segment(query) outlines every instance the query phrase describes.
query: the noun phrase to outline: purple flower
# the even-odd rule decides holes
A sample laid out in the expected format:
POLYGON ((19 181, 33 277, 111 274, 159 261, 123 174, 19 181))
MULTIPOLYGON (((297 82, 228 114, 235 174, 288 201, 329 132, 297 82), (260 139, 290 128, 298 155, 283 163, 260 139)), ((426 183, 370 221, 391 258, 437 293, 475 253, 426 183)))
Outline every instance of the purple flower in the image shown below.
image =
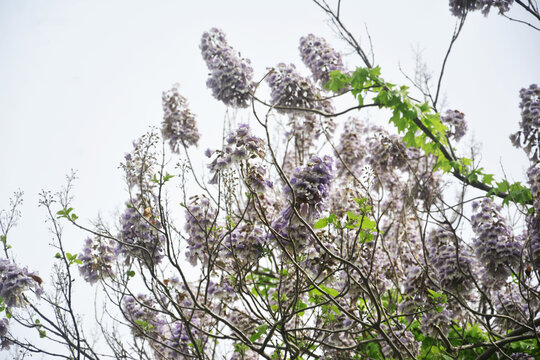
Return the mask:
POLYGON ((9 319, 7 318, 2 318, 0 321, 0 350, 9 350, 10 346, 12 343, 9 339, 5 338, 9 330, 9 319))
POLYGON ((296 67, 292 64, 288 65, 281 63, 273 68, 266 79, 271 89, 271 104, 277 107, 277 112, 288 114, 298 114, 303 115, 305 109, 315 109, 324 111, 330 113, 334 110, 328 100, 323 100, 318 91, 310 80, 301 76, 296 70, 296 67))
POLYGON ((519 242, 514 239, 511 227, 500 213, 501 207, 493 203, 490 198, 484 198, 480 203, 476 202, 472 204, 474 213, 471 219, 471 224, 476 236, 473 241, 473 247, 479 260, 481 266, 483 266, 485 271, 485 276, 484 280, 490 283, 495 284, 505 280, 510 275, 510 271, 509 267, 514 269, 519 265, 521 252, 521 246, 519 242))
POLYGON ((114 248, 109 240, 99 237, 94 238, 86 238, 82 252, 76 258, 82 262, 79 266, 80 273, 86 281, 92 284, 103 278, 111 277, 113 273, 112 265, 116 256, 114 248))
POLYGON ((528 89, 521 89, 520 94, 521 101, 519 106, 521 110, 522 119, 520 122, 520 131, 510 136, 510 138, 514 146, 518 147, 522 147, 529 157, 534 163, 540 162, 540 130, 540 87, 535 84, 531 84, 528 89))
POLYGON ((455 16, 462 16, 466 15, 470 11, 481 10, 483 14, 487 16, 491 8, 496 6, 501 14, 507 12, 512 4, 513 4, 513 0, 450 0, 449 4, 451 12, 455 16))
POLYGON ((179 147, 183 145, 187 146, 194 145, 196 146, 200 137, 197 127, 195 117, 191 112, 188 106, 187 100, 179 93, 179 85, 175 84, 170 90, 164 92, 162 97, 164 113, 164 120, 162 124, 162 133, 165 140, 169 140, 169 144, 172 151, 178 153, 179 147))
POLYGON ((116 252, 124 255, 138 258, 144 261, 148 265, 152 265, 160 262, 163 257, 163 246, 165 241, 165 237, 160 230, 161 225, 153 213, 151 207, 147 207, 141 211, 129 205, 120 219, 121 227, 121 231, 118 237, 119 241, 116 252))
POLYGON ((447 110, 446 115, 442 115, 441 118, 442 122, 447 125, 450 129, 446 132, 448 137, 453 137, 458 142, 465 134, 468 128, 466 121, 464 119, 464 115, 462 112, 455 110, 447 110))
POLYGON ((320 81, 323 86, 330 80, 330 72, 337 70, 343 71, 344 69, 341 55, 332 48, 329 45, 324 38, 318 37, 312 34, 300 38, 300 43, 299 47, 301 58, 304 63, 311 71, 315 80, 316 81, 320 81))
POLYGON ((42 280, 36 273, 29 273, 26 267, 22 269, 8 259, 2 259, 0 262, 0 297, 8 307, 23 307, 26 303, 24 299, 23 292, 32 289, 38 298, 43 292, 41 286, 42 280))
MULTIPOLYGON (((272 187, 272 183, 266 178, 266 169, 261 164, 265 156, 265 142, 260 138, 251 134, 250 128, 248 124, 241 124, 236 131, 229 133, 226 139, 227 144, 224 151, 215 151, 216 157, 208 166, 213 174, 210 184, 216 184, 218 180, 220 171, 228 168, 233 164, 241 164, 241 174, 246 184, 256 191, 262 192, 268 187, 272 187)), ((207 149, 207 156, 212 157, 211 152, 207 149)))
MULTIPOLYGON (((384 331, 400 353, 405 354, 407 350, 416 356, 419 352, 420 344, 415 340, 414 336, 410 330, 406 328, 406 326, 398 322, 393 324, 391 329, 387 324, 382 324, 381 328, 384 331)), ((382 343, 382 351, 385 356, 392 358, 395 352, 387 341, 382 343)))
POLYGON ((243 108, 249 106, 251 96, 254 86, 252 79, 253 75, 253 70, 250 64, 250 60, 241 57, 239 53, 237 54, 232 47, 228 45, 224 34, 220 29, 212 28, 210 31, 203 33, 200 48, 204 59, 210 71, 210 76, 207 82, 207 86, 212 90, 214 97, 229 106, 243 108))
POLYGON ((187 248, 186 257, 194 267, 199 259, 202 264, 207 264, 210 258, 215 258, 221 249, 221 245, 219 241, 220 234, 215 223, 217 215, 216 210, 211 207, 209 200, 205 197, 195 197, 186 208, 186 223, 184 228, 187 234, 187 248))
POLYGON ((451 231, 443 228, 439 228, 431 232, 427 242, 429 258, 437 275, 441 287, 455 294, 459 294, 463 296, 469 293, 474 287, 470 279, 470 272, 472 268, 474 258, 461 239, 451 231))
MULTIPOLYGON (((328 156, 321 158, 315 156, 310 159, 306 166, 299 167, 295 169, 291 178, 290 183, 295 196, 296 203, 295 205, 300 214, 309 221, 314 220, 326 207, 326 200, 328 197, 331 184, 333 177, 332 158, 328 156)), ((284 191, 286 194, 290 194, 291 190, 288 186, 285 186, 284 191)))

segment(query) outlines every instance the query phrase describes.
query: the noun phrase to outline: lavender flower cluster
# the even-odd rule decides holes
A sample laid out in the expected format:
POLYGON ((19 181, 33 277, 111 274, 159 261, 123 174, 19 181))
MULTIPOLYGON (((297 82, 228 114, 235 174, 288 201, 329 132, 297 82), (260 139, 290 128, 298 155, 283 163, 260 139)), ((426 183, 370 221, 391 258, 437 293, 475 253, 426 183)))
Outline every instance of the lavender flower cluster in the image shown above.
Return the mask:
POLYGON ((337 52, 328 44, 324 38, 318 37, 312 34, 308 34, 307 36, 300 38, 300 43, 299 47, 301 58, 305 65, 311 70, 314 79, 324 85, 330 80, 330 73, 335 70, 343 71, 344 69, 341 54, 337 52))
POLYGON ((514 1, 512 0, 450 0, 449 4, 451 12, 454 16, 458 16, 458 17, 466 15, 470 11, 481 10, 482 13, 487 16, 491 8, 492 7, 496 7, 499 9, 499 13, 502 14, 509 11, 510 7, 514 1))
POLYGON ((248 107, 250 102, 251 96, 254 86, 252 79, 253 75, 253 70, 250 64, 250 60, 241 57, 239 53, 237 54, 232 47, 228 45, 225 35, 220 29, 213 28, 207 32, 203 33, 200 46, 203 57, 210 71, 210 75, 206 83, 207 87, 211 89, 214 97, 229 106, 243 108, 248 107))
POLYGON ((536 270, 540 270, 540 163, 536 163, 529 168, 527 173, 528 177, 528 181, 530 185, 530 189, 533 200, 534 214, 529 215, 527 219, 527 234, 528 242, 526 243, 526 247, 529 254, 529 260, 532 264, 532 265, 536 270))
POLYGON ((175 84, 170 90, 163 92, 162 98, 164 114, 164 120, 162 124, 162 130, 163 138, 169 141, 169 145, 172 151, 178 153, 180 146, 184 145, 186 146, 197 145, 200 135, 197 128, 197 124, 194 116, 188 107, 187 101, 179 92, 179 85, 175 84))
POLYGON ((303 77, 296 71, 296 67, 292 64, 287 65, 282 62, 273 68, 266 79, 271 89, 271 104, 276 107, 277 112, 288 114, 295 114, 304 115, 306 109, 316 109, 328 112, 333 111, 330 102, 322 99, 318 91, 312 82, 308 79, 303 77))
POLYGON ((265 156, 265 142, 260 138, 251 134, 250 128, 248 124, 241 124, 237 130, 229 134, 226 140, 227 144, 223 151, 213 151, 207 150, 207 156, 217 155, 208 167, 214 175, 210 181, 211 184, 216 184, 220 171, 230 167, 233 163, 240 162, 244 162, 242 166, 243 173, 242 174, 246 184, 256 191, 263 191, 267 188, 273 186, 272 182, 266 179, 266 170, 261 163, 265 156))
POLYGON ((147 207, 140 211, 136 208, 130 205, 126 209, 120 220, 121 226, 121 230, 118 236, 119 242, 116 249, 116 253, 134 257, 142 260, 148 265, 153 265, 159 263, 163 257, 163 245, 165 241, 165 237, 160 230, 160 222, 156 218, 151 207, 147 207))
MULTIPOLYGON (((301 216, 306 219, 313 220, 326 208, 326 204, 325 200, 329 197, 329 192, 333 175, 333 159, 327 155, 322 158, 315 156, 310 159, 306 166, 299 167, 294 170, 290 183, 292 187, 296 201, 295 205, 301 216)), ((285 185, 284 190, 285 194, 291 194, 291 189, 285 185)))
POLYGON ((485 269, 484 280, 490 283, 495 284, 505 280, 510 276, 510 268, 516 269, 519 264, 521 252, 521 244, 514 238, 511 227, 506 220, 501 214, 501 207, 497 205, 489 198, 485 198, 480 202, 473 202, 473 209, 474 213, 471 218, 471 224, 476 236, 473 241, 473 246, 481 266, 485 269))
POLYGON ((125 155, 125 161, 122 165, 125 172, 126 181, 130 189, 138 189, 136 196, 140 198, 144 194, 151 193, 156 184, 152 180, 157 159, 154 149, 156 145, 159 141, 159 137, 154 133, 149 133, 144 135, 133 143, 134 149, 129 153, 125 155))
POLYGON ((88 237, 85 241, 85 244, 82 251, 77 258, 83 263, 79 265, 79 272, 86 281, 92 284, 103 278, 112 277, 113 273, 112 265, 116 256, 115 249, 112 243, 108 240, 100 237, 92 238, 88 237))
MULTIPOLYGON (((382 329, 387 335, 390 340, 395 346, 401 354, 411 353, 413 356, 417 356, 420 349, 420 345, 415 339, 413 333, 402 324, 400 323, 396 323, 390 328, 386 323, 381 326, 382 329)), ((382 345, 382 350, 383 354, 387 357, 392 358, 397 355, 394 349, 390 345, 386 340, 382 345)))
POLYGON ((473 288, 473 284, 471 280, 471 272, 473 268, 474 257, 465 246, 464 242, 455 235, 454 232, 444 228, 440 228, 432 231, 428 239, 428 251, 431 262, 436 273, 441 287, 455 294, 459 294, 465 297, 473 288))
POLYGON ((225 238, 224 245, 229 258, 233 263, 233 267, 238 268, 234 265, 240 265, 241 268, 246 264, 251 264, 258 260, 262 255, 267 236, 262 228, 246 222, 238 226, 230 235, 225 238))
POLYGON ((3 350, 9 350, 12 343, 7 337, 7 334, 9 330, 9 322, 8 318, 2 318, 0 321, 0 349, 3 350))
POLYGON ((122 309, 125 317, 130 322, 132 331, 135 336, 141 336, 144 334, 148 335, 154 338, 156 338, 160 327, 165 321, 155 310, 155 301, 150 297, 144 294, 140 294, 135 297, 129 296, 124 297, 122 303, 122 309))
POLYGON ((520 90, 520 96, 521 100, 520 105, 522 119, 520 122, 520 131, 510 136, 510 138, 514 146, 519 147, 523 146, 523 148, 533 163, 540 162, 540 86, 533 84, 526 89, 524 88, 520 90))
POLYGON ((22 307, 26 304, 24 297, 23 292, 30 289, 39 297, 43 292, 41 286, 42 280, 37 274, 28 272, 27 267, 20 268, 8 259, 0 259, 0 297, 8 307, 22 307))
POLYGON ((533 299, 529 302, 526 301, 523 295, 524 289, 519 289, 519 287, 513 283, 500 290, 493 293, 495 311, 499 316, 495 317, 495 324, 505 331, 513 330, 520 327, 520 323, 527 323, 531 315, 535 318, 538 311, 538 302, 533 299))
POLYGON ((442 122, 450 128, 447 132, 447 136, 454 138, 457 142, 465 135, 468 128, 467 124, 464 118, 464 113, 456 110, 447 110, 446 115, 442 115, 441 118, 442 122))
POLYGON ((184 229, 188 235, 187 240, 187 248, 186 257, 194 267, 199 259, 204 264, 208 264, 209 258, 215 258, 221 249, 221 246, 218 241, 220 236, 218 229, 215 223, 217 216, 216 210, 212 208, 207 197, 195 197, 186 209, 186 223, 184 229))

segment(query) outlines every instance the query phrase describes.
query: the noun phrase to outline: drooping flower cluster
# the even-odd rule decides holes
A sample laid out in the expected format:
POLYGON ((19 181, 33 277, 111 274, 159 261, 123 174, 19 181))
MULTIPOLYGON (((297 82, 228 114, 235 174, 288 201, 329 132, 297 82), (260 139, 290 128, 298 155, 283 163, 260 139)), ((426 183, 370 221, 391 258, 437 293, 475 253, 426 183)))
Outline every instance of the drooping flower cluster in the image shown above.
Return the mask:
POLYGON ((362 165, 361 161, 367 156, 367 150, 362 139, 362 135, 365 135, 366 127, 361 124, 360 120, 356 118, 349 118, 348 122, 345 122, 343 131, 341 134, 339 143, 336 149, 336 155, 340 159, 335 161, 337 162, 336 167, 338 175, 337 177, 346 171, 350 170, 354 173, 362 165))
POLYGON ((510 138, 514 146, 523 148, 533 163, 540 162, 540 87, 535 84, 531 84, 528 89, 524 88, 520 90, 520 96, 521 100, 520 105, 522 119, 520 122, 520 131, 510 136, 510 138))
POLYGON ((221 249, 221 245, 219 242, 220 234, 216 222, 217 215, 216 211, 211 205, 207 197, 194 197, 186 209, 186 223, 184 228, 187 234, 187 249, 186 256, 190 263, 195 266, 199 259, 203 264, 207 264, 210 257, 215 259, 221 249))
POLYGON ((118 236, 119 241, 117 247, 116 252, 123 255, 130 256, 143 260, 148 266, 159 263, 163 257, 163 245, 165 241, 165 235, 160 231, 161 225, 150 206, 140 210, 130 205, 129 205, 124 212, 120 220, 121 226, 121 230, 118 236))
POLYGON ((23 307, 25 303, 23 292, 31 289, 38 297, 43 293, 41 286, 42 280, 36 273, 29 273, 27 267, 20 268, 8 259, 2 259, 0 262, 0 297, 8 307, 23 307))
POLYGON ((512 283, 507 285, 499 291, 494 292, 493 297, 494 301, 494 305, 496 312, 499 317, 495 317, 495 324, 506 331, 512 330, 520 327, 520 323, 527 323, 531 317, 534 319, 539 310, 538 307, 538 301, 532 298, 529 302, 524 298, 531 297, 531 294, 526 295, 524 289, 520 289, 516 284, 512 283))
POLYGON ((507 279, 510 274, 510 267, 515 270, 520 261, 521 249, 519 242, 515 240, 511 227, 506 220, 501 214, 501 207, 497 205, 489 198, 485 198, 480 202, 473 202, 473 209, 474 213, 471 218, 471 224, 476 236, 473 241, 473 245, 480 264, 485 270, 486 281, 491 282, 498 282, 507 279))
POLYGON ((271 104, 277 107, 276 110, 282 113, 305 115, 305 112, 301 109, 316 109, 328 112, 333 111, 329 101, 323 100, 313 83, 307 78, 302 77, 296 70, 296 67, 292 64, 287 65, 282 62, 273 68, 266 79, 271 89, 271 104))
POLYGON ((178 153, 181 145, 188 146, 197 145, 200 135, 197 128, 197 124, 194 116, 188 107, 188 102, 179 92, 179 84, 175 84, 170 90, 163 92, 162 98, 164 114, 164 120, 162 124, 162 130, 163 138, 168 141, 172 151, 178 153))
POLYGON ((442 115, 441 118, 442 122, 450 128, 447 132, 447 136, 454 138, 457 142, 465 135, 468 128, 467 124, 464 118, 464 113, 457 110, 447 110, 446 115, 442 115))
POLYGON ((85 240, 85 244, 82 251, 77 258, 83 263, 79 265, 79 270, 84 279, 92 284, 103 278, 111 277, 114 271, 112 267, 114 260, 116 257, 114 246, 109 240, 101 237, 91 238, 90 237, 85 240))
POLYGON ((514 1, 512 0, 450 0, 449 4, 451 11, 454 16, 462 16, 466 15, 469 11, 473 11, 480 10, 483 14, 487 16, 491 8, 496 6, 501 14, 509 11, 510 7, 514 1))
POLYGON ((203 33, 200 46, 203 58, 205 61, 210 72, 206 85, 212 90, 214 97, 229 106, 243 108, 249 106, 254 84, 252 80, 253 72, 249 59, 242 58, 227 42, 225 35, 220 29, 213 28, 207 32, 203 33))
POLYGON ((136 336, 148 335, 154 338, 157 336, 160 327, 165 321, 155 310, 156 302, 150 297, 144 294, 140 294, 135 297, 131 296, 127 296, 123 298, 121 309, 122 308, 124 315, 131 325, 132 332, 136 336))
POLYGON ((2 318, 0 321, 0 349, 3 350, 9 350, 11 344, 12 344, 10 340, 6 338, 6 336, 9 330, 9 319, 7 318, 2 318))
POLYGON ((264 245, 265 245, 267 236, 262 228, 246 222, 237 227, 230 235, 225 238, 223 245, 228 255, 228 259, 232 262, 234 268, 242 267, 243 265, 252 263, 259 259, 262 254, 264 245))
POLYGON ((343 71, 344 69, 341 54, 337 52, 328 44, 324 38, 316 36, 312 34, 308 34, 307 36, 300 38, 300 43, 299 47, 301 58, 304 63, 311 71, 315 80, 316 81, 320 81, 321 85, 325 85, 330 79, 330 73, 335 70, 343 71))
POLYGON ((466 296, 473 288, 473 284, 471 281, 471 274, 473 262, 473 257, 466 247, 463 241, 454 234, 454 232, 444 228, 433 230, 428 239, 428 251, 430 259, 439 281, 442 288, 457 295, 466 296))
POLYGON ((160 342, 156 342, 152 345, 156 354, 162 359, 179 360, 186 360, 195 358, 197 353, 194 347, 196 346, 200 346, 200 351, 204 352, 204 345, 206 345, 206 337, 198 329, 201 325, 199 317, 190 317, 190 323, 194 326, 189 326, 189 330, 183 322, 177 321, 170 323, 161 324, 159 327, 160 342), (192 337, 196 342, 192 341, 192 337))
POLYGON ((125 172, 126 180, 127 184, 131 190, 135 190, 134 198, 135 197, 140 199, 144 194, 151 194, 153 188, 157 185, 152 180, 153 175, 155 174, 154 170, 157 161, 157 157, 154 150, 156 145, 159 141, 159 136, 152 132, 151 132, 140 137, 140 138, 133 142, 133 151, 125 155, 125 162, 121 165, 125 172))
POLYGON ((423 334, 428 335, 434 338, 439 337, 439 331, 446 336, 450 329, 450 325, 454 317, 452 311, 447 309, 443 309, 439 311, 435 310, 429 310, 422 314, 421 329, 423 334))
MULTIPOLYGON (((406 354, 410 353, 414 356, 417 356, 420 348, 420 344, 416 341, 412 332, 403 324, 396 322, 391 329, 388 325, 384 324, 381 327, 385 332, 390 340, 398 350, 402 354, 406 354)), ((382 344, 382 352, 386 357, 393 358, 396 353, 389 343, 385 340, 382 344)))
MULTIPOLYGON (((249 124, 241 124, 237 130, 229 134, 226 140, 227 143, 223 151, 214 151, 215 157, 208 167, 214 175, 209 183, 213 184, 217 183, 219 172, 229 167, 234 163, 242 163, 241 169, 243 178, 247 185, 256 191, 263 191, 268 187, 273 187, 272 182, 266 179, 266 169, 262 164, 265 154, 265 142, 260 138, 251 134, 249 124)), ((212 151, 207 151, 208 157, 212 156, 212 151)))
MULTIPOLYGON (((325 199, 328 199, 331 182, 333 178, 332 158, 328 156, 321 158, 315 156, 310 159, 306 166, 299 167, 294 170, 293 175, 290 182, 296 203, 295 206, 301 215, 307 219, 312 220, 316 218, 326 207, 325 199)), ((287 194, 291 194, 291 189, 286 185, 283 190, 287 194)))
POLYGON ((530 189, 533 200, 533 205, 535 213, 528 216, 527 221, 527 232, 528 242, 526 243, 526 247, 529 254, 530 261, 535 269, 540 270, 540 162, 531 166, 527 172, 530 189))

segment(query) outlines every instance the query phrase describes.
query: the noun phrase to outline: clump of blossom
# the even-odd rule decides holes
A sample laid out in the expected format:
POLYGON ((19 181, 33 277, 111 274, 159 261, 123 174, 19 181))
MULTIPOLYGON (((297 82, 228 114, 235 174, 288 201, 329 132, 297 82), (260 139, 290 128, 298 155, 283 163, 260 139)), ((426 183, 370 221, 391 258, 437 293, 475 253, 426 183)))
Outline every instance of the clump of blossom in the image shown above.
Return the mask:
POLYGON ((240 348, 238 350, 233 353, 229 360, 256 360, 260 359, 259 354, 254 351, 250 349, 244 350, 246 349, 240 348))
POLYGON ((316 36, 312 34, 308 34, 307 36, 300 38, 300 43, 299 47, 301 58, 304 63, 311 71, 315 80, 316 81, 320 81, 323 86, 330 80, 330 73, 335 70, 343 71, 344 69, 341 54, 337 52, 328 44, 324 38, 316 36))
POLYGON ((129 153, 125 155, 125 162, 120 166, 125 170, 126 182, 130 189, 134 189, 137 191, 136 196, 141 198, 142 194, 151 193, 156 184, 151 180, 155 174, 154 168, 157 162, 157 157, 154 150, 159 141, 158 135, 152 132, 144 135, 137 140, 133 142, 134 149, 129 153))
POLYGON ((533 84, 526 89, 524 88, 520 90, 520 96, 521 100, 520 105, 522 119, 520 122, 520 131, 510 136, 510 138, 514 146, 523 148, 531 160, 535 163, 540 162, 540 86, 533 84))
POLYGON ((262 228, 255 226, 251 223, 245 222, 240 225, 228 236, 224 240, 223 245, 229 255, 228 256, 234 267, 240 266, 241 267, 245 264, 249 264, 254 262, 259 259, 262 254, 264 245, 265 245, 267 236, 262 228))
POLYGON ((90 237, 85 240, 85 244, 82 251, 78 256, 77 259, 83 263, 79 265, 79 272, 86 281, 92 284, 103 278, 111 277, 113 273, 112 265, 116 257, 115 250, 110 241, 101 237, 91 238, 90 237))
POLYGON ((520 352, 518 353, 514 353, 510 355, 510 358, 513 360, 535 360, 535 358, 531 355, 526 353, 520 352))
POLYGON ((535 212, 527 217, 527 235, 528 241, 525 246, 529 254, 530 261, 536 270, 540 270, 540 163, 536 163, 531 166, 527 172, 531 193, 533 200, 533 205, 535 212))
POLYGON ((210 257, 215 258, 221 249, 221 245, 219 241, 220 235, 216 225, 217 212, 210 204, 208 198, 204 197, 194 197, 186 209, 186 223, 184 228, 187 234, 187 248, 186 257, 194 267, 199 259, 203 264, 207 264, 210 257))
POLYGON ((318 91, 310 80, 301 76, 296 70, 296 67, 292 64, 287 65, 282 62, 273 68, 270 72, 266 79, 271 89, 271 104, 277 107, 276 110, 281 113, 288 114, 302 114, 304 109, 315 109, 330 112, 333 110, 329 100, 323 100, 318 91))
POLYGON ((165 242, 165 237, 160 230, 161 225, 154 214, 152 208, 148 206, 141 211, 129 204, 120 220, 121 230, 118 236, 119 242, 116 251, 118 253, 138 258, 144 261, 149 265, 159 263, 163 257, 163 245, 165 242))
POLYGON ((2 318, 0 321, 0 349, 3 350, 9 350, 11 344, 12 344, 10 340, 6 338, 6 336, 9 330, 9 319, 7 318, 2 318))
POLYGON ((361 161, 367 156, 367 150, 362 138, 362 134, 366 132, 366 127, 361 123, 359 119, 350 117, 347 122, 345 122, 343 131, 341 134, 339 143, 336 148, 336 152, 339 157, 337 161, 336 167, 338 174, 344 173, 348 169, 354 173, 361 164, 361 161))
POLYGON ((162 124, 162 130, 163 138, 169 141, 169 145, 172 151, 178 153, 181 145, 189 146, 197 145, 200 135, 197 128, 197 124, 194 116, 188 107, 188 102, 179 92, 179 84, 175 84, 170 90, 163 92, 162 98, 164 114, 164 120, 162 124))
POLYGON ((0 262, 0 297, 8 307, 23 307, 26 303, 24 299, 23 292, 30 289, 39 297, 43 293, 41 286, 42 280, 36 273, 29 273, 26 267, 20 268, 8 259, 2 259, 0 262))
POLYGON ((253 71, 249 59, 242 58, 227 42, 225 35, 220 29, 213 28, 207 32, 203 33, 200 46, 203 58, 205 61, 210 72, 206 85, 211 89, 214 97, 229 106, 241 108, 249 107, 252 92, 254 88, 254 82, 252 81, 253 71))
POLYGON ((200 318, 190 317, 190 323, 189 330, 184 323, 180 321, 176 321, 172 323, 166 323, 159 325, 160 340, 163 344, 159 342, 154 342, 152 345, 156 353, 163 359, 178 360, 192 359, 196 357, 197 353, 194 346, 200 346, 194 344, 188 332, 189 331, 194 339, 203 345, 199 350, 204 353, 204 346, 206 343, 206 337, 196 328, 201 326, 200 318))
POLYGON ((444 228, 440 228, 432 231, 428 239, 428 251, 431 262, 435 271, 441 287, 455 294, 466 295, 473 289, 474 285, 471 281, 470 271, 471 272, 474 259, 472 254, 468 250, 463 242, 450 230, 444 228), (456 250, 456 243, 458 247, 456 250))
POLYGON ((367 155, 365 160, 377 174, 384 174, 393 168, 398 169, 403 168, 407 165, 406 158, 406 146, 398 136, 389 134, 383 128, 373 128, 373 134, 369 139, 367 143, 367 155))
POLYGON ((471 218, 471 225, 476 235, 473 241, 473 247, 479 260, 480 266, 484 267, 486 279, 489 283, 503 281, 510 276, 510 271, 509 267, 515 269, 519 265, 521 252, 521 245, 515 239, 512 233, 512 228, 501 214, 501 207, 493 202, 490 198, 485 198, 480 202, 473 202, 473 209, 474 213, 471 218))
POLYGON ((469 11, 473 11, 480 10, 486 17, 492 7, 496 7, 499 9, 499 13, 502 14, 509 11, 510 7, 513 3, 513 0, 450 0, 449 5, 451 11, 454 16, 462 16, 466 15, 469 11))
POLYGON ((492 297, 495 309, 497 315, 501 315, 501 317, 495 317, 494 323, 506 331, 512 330, 520 327, 520 323, 527 323, 532 313, 532 319, 536 318, 537 309, 538 302, 533 299, 528 303, 525 298, 529 296, 523 293, 523 289, 520 290, 518 286, 512 283, 513 284, 509 284, 499 291, 495 292, 492 297))
POLYGON ((126 318, 131 324, 132 333, 136 336, 148 335, 154 338, 158 336, 160 328, 164 321, 158 314, 159 313, 155 310, 156 302, 150 297, 144 294, 140 294, 135 297, 131 296, 125 296, 122 301, 121 308, 126 318))
POLYGON ((452 311, 447 309, 442 309, 440 312, 434 309, 426 312, 422 314, 421 328, 423 335, 428 335, 435 338, 439 336, 439 329, 443 335, 447 336, 450 329, 449 323, 450 325, 454 317, 452 311))
POLYGON ((219 172, 230 167, 234 163, 243 162, 242 171, 243 178, 247 185, 257 191, 263 191, 267 188, 273 186, 272 182, 266 179, 266 170, 261 163, 265 156, 265 143, 263 139, 251 134, 250 128, 248 124, 241 124, 237 130, 230 133, 226 139, 226 145, 223 151, 207 151, 207 156, 211 157, 214 153, 216 156, 208 166, 213 174, 210 184, 216 184, 218 179, 219 172))
MULTIPOLYGON (((295 169, 289 182, 292 188, 296 202, 295 207, 304 218, 311 220, 315 219, 327 207, 326 200, 328 197, 331 184, 333 177, 332 158, 325 155, 322 159, 314 155, 306 165, 295 169)), ((291 194, 291 189, 285 185, 284 190, 285 194, 291 194)))
MULTIPOLYGON (((392 328, 385 324, 382 324, 381 328, 392 342, 401 354, 406 354, 409 352, 414 356, 418 355, 420 345, 415 339, 413 333, 403 324, 398 322, 393 324, 392 328)), ((385 356, 391 358, 395 355, 395 352, 386 340, 382 344, 382 351, 385 356)))
POLYGON ((322 359, 344 359, 353 358, 354 354, 350 351, 348 351, 338 348, 353 348, 356 343, 355 339, 355 335, 358 331, 357 323, 345 315, 336 315, 332 314, 330 319, 327 315, 326 317, 317 319, 317 328, 321 328, 329 331, 322 333, 323 337, 318 341, 320 341, 324 356, 322 359))
POLYGON ((447 134, 448 137, 453 137, 457 142, 466 134, 468 127, 466 122, 464 118, 464 113, 457 110, 447 110, 446 115, 442 115, 441 118, 442 122, 449 127, 447 134))

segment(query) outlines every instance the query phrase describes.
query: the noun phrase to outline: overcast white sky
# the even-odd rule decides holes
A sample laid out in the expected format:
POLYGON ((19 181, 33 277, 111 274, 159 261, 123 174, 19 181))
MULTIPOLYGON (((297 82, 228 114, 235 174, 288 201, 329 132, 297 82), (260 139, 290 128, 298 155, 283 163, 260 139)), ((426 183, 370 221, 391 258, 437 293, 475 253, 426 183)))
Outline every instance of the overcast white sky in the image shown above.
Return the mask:
MULTIPOLYGON (((299 37, 311 33, 324 37, 339 49, 347 50, 330 28, 322 11, 308 0, 151 1, 59 0, 38 1, 0 0, 0 207, 6 208, 12 192, 20 188, 26 194, 22 220, 9 239, 18 255, 18 262, 40 268, 43 258, 52 259, 54 252, 45 248, 51 237, 44 223, 45 212, 37 207, 37 194, 42 189, 58 190, 64 183, 64 177, 72 168, 78 171, 79 179, 74 190, 76 211, 84 223, 95 218, 99 211, 106 216, 122 205, 126 195, 118 165, 134 140, 152 125, 159 126, 162 116, 161 93, 177 81, 197 116, 202 136, 200 151, 219 139, 225 107, 215 101, 205 86, 207 71, 198 47, 202 32, 217 26, 226 32, 230 44, 252 60, 256 78, 261 77, 269 67, 281 62, 295 62, 303 71, 297 50, 299 37)), ((465 112, 471 132, 483 145, 484 162, 489 170, 499 173, 502 162, 510 176, 521 180, 527 163, 524 153, 511 148, 507 135, 517 130, 519 119, 519 89, 539 81, 540 36, 538 32, 500 17, 494 13, 486 18, 477 13, 471 14, 450 58, 443 85, 450 108, 465 112)), ((455 23, 448 10, 448 1, 418 0, 359 1, 345 0, 343 7, 343 21, 366 44, 365 25, 372 36, 376 64, 381 66, 385 78, 396 83, 407 84, 397 66, 414 75, 414 49, 419 49, 430 68, 437 74, 455 23)), ((71 230, 67 250, 78 252, 85 234, 71 230)), ((360 58, 349 56, 346 61, 350 68, 361 65, 360 58)), ((509 16, 526 17, 523 12, 512 10, 509 16)), ((39 269, 44 276, 47 269, 39 269)))

